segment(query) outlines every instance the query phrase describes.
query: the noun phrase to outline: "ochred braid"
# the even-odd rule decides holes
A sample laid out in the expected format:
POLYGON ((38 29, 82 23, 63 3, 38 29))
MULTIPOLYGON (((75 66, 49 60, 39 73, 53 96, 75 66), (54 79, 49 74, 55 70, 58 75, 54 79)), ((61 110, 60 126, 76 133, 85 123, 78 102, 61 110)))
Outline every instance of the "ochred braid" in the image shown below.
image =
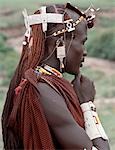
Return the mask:
MULTIPOLYGON (((16 130, 11 130, 13 129, 8 126, 9 115, 10 117, 11 112, 15 110, 15 102, 16 102, 20 103, 20 99, 25 101, 28 96, 28 91, 27 93, 28 89, 31 94, 32 92, 33 94, 34 90, 29 83, 30 82, 27 82, 25 88, 24 87, 21 91, 21 96, 20 94, 16 96, 15 95, 15 88, 19 85, 20 81, 24 78, 24 74, 27 69, 32 68, 34 69, 40 62, 43 57, 44 51, 44 33, 43 33, 41 25, 34 25, 33 27, 32 25, 32 30, 33 44, 31 49, 29 49, 28 43, 25 47, 24 45, 23 48, 20 60, 16 70, 10 84, 9 89, 7 93, 6 101, 5 103, 3 112, 2 117, 2 124, 3 134, 4 148, 8 150, 11 149, 22 149, 23 147, 23 142, 22 138, 23 137, 19 138, 18 129, 16 133, 13 132, 16 130), (14 110, 13 108, 14 106, 14 110)), ((31 101, 33 99, 33 95, 31 95, 29 97, 31 101)), ((38 13, 39 13, 39 11, 35 12, 38 13)), ((37 96, 36 99, 38 98, 37 96)), ((26 41, 26 38, 25 39, 26 41)))

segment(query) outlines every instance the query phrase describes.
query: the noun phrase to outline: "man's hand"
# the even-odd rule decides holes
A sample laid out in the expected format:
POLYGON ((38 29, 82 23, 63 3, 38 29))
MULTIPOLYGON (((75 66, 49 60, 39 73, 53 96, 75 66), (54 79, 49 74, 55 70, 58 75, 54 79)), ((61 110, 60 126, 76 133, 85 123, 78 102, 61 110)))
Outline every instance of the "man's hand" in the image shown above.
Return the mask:
POLYGON ((100 137, 101 138, 97 138, 93 140, 92 141, 94 146, 99 150, 110 150, 110 148, 108 140, 104 140, 104 139, 100 137))
MULTIPOLYGON (((79 99, 80 104, 81 104, 91 101, 93 102, 95 97, 95 93, 96 93, 94 85, 92 81, 86 77, 82 75, 78 75, 78 77, 77 75, 73 81, 72 80, 73 87, 79 99)), ((109 144, 108 140, 104 140, 104 139, 100 137, 101 138, 97 138, 93 140, 92 139, 93 147, 94 145, 93 149, 97 148, 99 150, 110 150, 109 144)))
POLYGON ((73 87, 79 99, 80 103, 80 104, 91 101, 94 101, 95 95, 96 91, 95 93, 95 88, 93 82, 89 79, 86 77, 82 75, 78 75, 78 77, 77 75, 73 81, 72 80, 73 87))

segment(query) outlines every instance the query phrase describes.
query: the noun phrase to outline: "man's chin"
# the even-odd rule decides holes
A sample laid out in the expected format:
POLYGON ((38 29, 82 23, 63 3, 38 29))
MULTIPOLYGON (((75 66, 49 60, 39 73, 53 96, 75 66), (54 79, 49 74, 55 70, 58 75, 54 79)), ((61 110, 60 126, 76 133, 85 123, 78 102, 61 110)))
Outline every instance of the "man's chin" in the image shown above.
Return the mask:
POLYGON ((80 66, 79 68, 73 69, 71 69, 65 68, 65 72, 66 72, 72 75, 78 75, 80 71, 80 66))

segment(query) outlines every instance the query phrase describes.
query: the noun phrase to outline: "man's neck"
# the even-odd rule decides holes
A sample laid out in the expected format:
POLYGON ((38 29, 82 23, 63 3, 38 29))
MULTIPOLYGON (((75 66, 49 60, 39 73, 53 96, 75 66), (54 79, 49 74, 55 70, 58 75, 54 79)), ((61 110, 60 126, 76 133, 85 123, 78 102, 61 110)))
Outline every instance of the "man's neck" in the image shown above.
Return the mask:
POLYGON ((48 60, 45 62, 43 63, 46 64, 51 67, 55 68, 56 70, 60 71, 60 65, 58 60, 54 59, 55 60, 51 59, 49 60, 48 60))

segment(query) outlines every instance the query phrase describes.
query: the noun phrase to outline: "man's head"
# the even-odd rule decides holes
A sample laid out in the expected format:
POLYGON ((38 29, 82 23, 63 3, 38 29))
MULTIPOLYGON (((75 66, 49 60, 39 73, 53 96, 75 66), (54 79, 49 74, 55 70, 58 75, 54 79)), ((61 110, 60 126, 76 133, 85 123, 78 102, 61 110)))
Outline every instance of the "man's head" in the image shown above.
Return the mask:
MULTIPOLYGON (((70 32, 66 32, 58 35, 55 37, 50 36, 49 35, 53 35, 51 34, 56 33, 59 31, 61 31, 66 28, 66 25, 64 24, 50 24, 49 23, 48 28, 47 34, 48 36, 50 37, 46 39, 46 46, 48 50, 49 48, 49 54, 47 55, 51 55, 50 54, 54 48, 57 40, 61 37, 63 39, 65 46, 65 57, 63 62, 65 67, 65 71, 72 74, 77 74, 79 73, 79 69, 83 60, 85 51, 84 45, 86 40, 87 40, 87 23, 86 19, 84 14, 81 13, 81 15, 84 15, 83 17, 85 17, 73 28, 75 28, 74 30, 70 32)), ((62 9, 61 7, 59 10, 59 8, 55 6, 55 8, 58 12, 59 13, 63 13, 64 15, 64 20, 72 20, 74 21, 70 22, 70 26, 73 26, 74 23, 79 20, 80 16, 81 17, 79 13, 76 12, 76 11, 69 8, 62 9)), ((56 54, 55 52, 53 58, 55 55, 55 60, 56 58, 56 54)), ((51 10, 50 7, 49 10, 51 10)))
MULTIPOLYGON (((78 74, 79 72, 80 67, 84 57, 85 49, 84 45, 86 40, 87 40, 87 22, 84 17, 84 19, 76 26, 74 31, 70 33, 66 33, 66 37, 65 41, 66 47, 66 56, 64 60, 65 68, 66 72, 73 74, 78 74)), ((80 17, 79 14, 78 14, 72 10, 69 10, 68 8, 67 13, 74 21, 75 22, 80 17)))
MULTIPOLYGON (((38 11, 34 14, 41 14, 41 16, 36 19, 31 17, 29 18, 30 20, 31 25, 30 27, 32 28, 31 33, 31 37, 33 37, 33 43, 31 49, 31 53, 38 51, 42 51, 42 58, 40 57, 41 61, 38 61, 37 65, 39 65, 43 62, 44 63, 48 63, 48 61, 55 63, 59 65, 61 59, 61 63, 63 62, 65 67, 65 71, 72 74, 78 74, 81 63, 82 59, 83 61, 85 49, 84 48, 84 44, 87 39, 87 29, 89 26, 89 22, 87 22, 87 18, 86 15, 79 10, 75 7, 74 7, 69 4, 66 5, 57 5, 47 6, 46 9, 42 7, 41 11, 38 11), (65 47, 65 56, 61 57, 62 58, 57 57, 57 51, 59 46, 63 46, 63 50, 65 47), (61 38, 61 42, 58 44, 56 43, 60 41, 61 38), (37 24, 36 21, 41 23, 37 24), (58 18, 53 18, 53 17, 57 17, 58 18), (34 25, 33 21, 34 22, 36 23, 34 25), (40 29, 38 31, 37 27, 38 28, 40 29), (55 14, 56 16, 52 16, 55 14), (62 16, 58 16, 59 14, 62 16), (43 51, 44 48, 44 53, 43 51)), ((33 55, 35 56, 36 55, 32 54, 33 55)), ((28 30, 29 32, 29 27, 28 30)), ((37 58, 38 54, 36 57, 37 58)))

